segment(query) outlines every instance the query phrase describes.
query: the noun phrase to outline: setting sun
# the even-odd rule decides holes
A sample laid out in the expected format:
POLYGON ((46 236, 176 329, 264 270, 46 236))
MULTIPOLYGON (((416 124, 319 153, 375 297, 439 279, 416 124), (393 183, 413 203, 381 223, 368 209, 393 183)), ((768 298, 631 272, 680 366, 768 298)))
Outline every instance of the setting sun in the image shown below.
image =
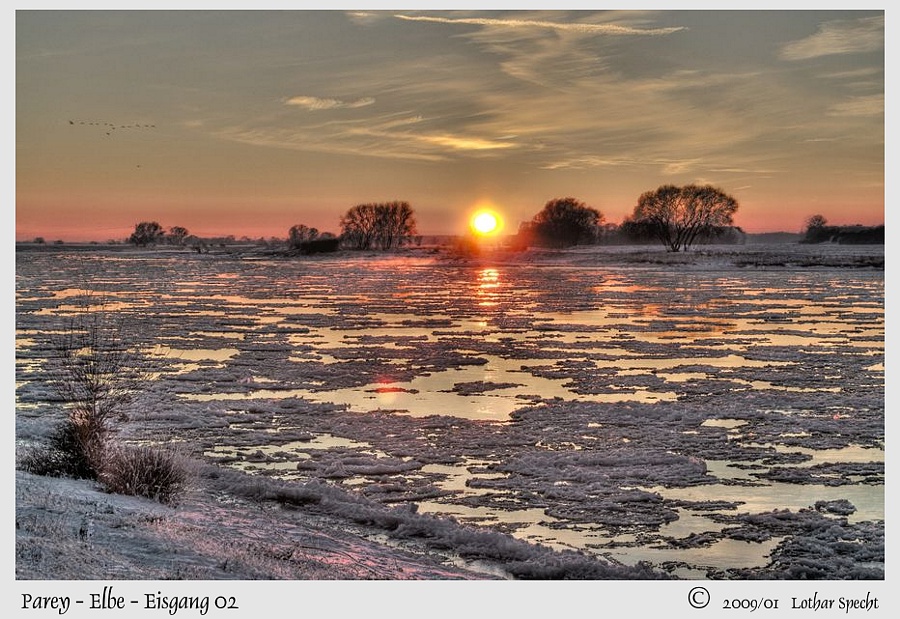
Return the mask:
POLYGON ((474 214, 471 220, 471 226, 474 232, 480 235, 490 235, 499 231, 500 225, 500 221, 498 215, 492 211, 484 210, 474 214))

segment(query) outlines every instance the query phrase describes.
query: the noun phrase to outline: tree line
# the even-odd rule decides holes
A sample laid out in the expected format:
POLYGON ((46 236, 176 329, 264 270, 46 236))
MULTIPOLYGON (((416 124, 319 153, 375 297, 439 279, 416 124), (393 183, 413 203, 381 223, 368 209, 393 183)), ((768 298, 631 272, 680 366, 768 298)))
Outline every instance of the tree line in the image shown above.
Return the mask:
POLYGON ((602 242, 634 243, 661 242, 670 253, 686 250, 699 241, 725 240, 741 233, 739 228, 733 228, 733 217, 739 202, 722 190, 709 185, 688 185, 684 186, 664 185, 653 191, 645 192, 640 196, 632 214, 618 226, 606 223, 602 212, 572 197, 549 200, 538 214, 520 226, 515 242, 521 247, 534 245, 559 248, 602 242))
POLYGON ((884 225, 870 226, 855 225, 851 226, 839 226, 829 225, 827 219, 819 213, 806 219, 806 231, 800 243, 814 244, 823 243, 854 244, 883 244, 885 238, 884 225))
MULTIPOLYGON (((573 197, 551 199, 531 220, 522 224, 512 242, 513 247, 524 248, 530 246, 561 248, 597 243, 614 238, 626 242, 660 241, 671 253, 687 250, 697 241, 723 239, 734 233, 733 218, 739 203, 724 191, 710 185, 664 186, 640 195, 632 214, 619 226, 608 224, 600 211, 573 197)), ((340 247, 356 250, 390 250, 411 243, 418 233, 414 210, 407 201, 393 201, 384 203, 364 203, 350 208, 340 219, 340 235, 320 231, 304 224, 293 225, 288 232, 287 246, 292 251, 306 254, 335 251, 340 247)), ((138 246, 147 246, 162 243, 193 246, 197 251, 204 251, 203 241, 192 235, 185 228, 176 226, 166 231, 157 221, 139 222, 128 241, 138 246)))
POLYGON ((340 238, 328 232, 321 233, 315 228, 300 224, 291 227, 288 234, 288 246, 291 250, 306 254, 336 251, 340 246, 356 250, 389 250, 410 243, 417 234, 416 221, 413 209, 407 201, 393 201, 386 203, 368 203, 357 205, 348 210, 340 219, 341 233, 340 238))

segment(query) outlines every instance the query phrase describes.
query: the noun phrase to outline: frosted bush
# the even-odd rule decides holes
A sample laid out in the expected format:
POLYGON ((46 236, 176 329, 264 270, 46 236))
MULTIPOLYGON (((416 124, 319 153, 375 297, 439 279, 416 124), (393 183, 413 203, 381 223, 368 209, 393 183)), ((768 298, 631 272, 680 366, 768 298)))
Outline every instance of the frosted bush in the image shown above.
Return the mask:
POLYGON ((119 446, 109 450, 99 476, 101 482, 108 492, 146 497, 168 504, 176 503, 185 488, 187 480, 187 471, 179 456, 172 450, 143 446, 119 446))

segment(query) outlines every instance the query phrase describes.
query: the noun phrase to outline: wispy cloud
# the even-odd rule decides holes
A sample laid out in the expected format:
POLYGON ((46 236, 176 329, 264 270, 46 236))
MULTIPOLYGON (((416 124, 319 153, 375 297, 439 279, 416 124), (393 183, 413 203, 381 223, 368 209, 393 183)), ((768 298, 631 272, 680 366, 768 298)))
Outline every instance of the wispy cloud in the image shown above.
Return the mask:
POLYGON ((854 97, 844 102, 833 105, 829 110, 829 114, 833 116, 874 116, 884 114, 884 94, 854 97))
POLYGON ((679 160, 666 162, 662 167, 661 172, 665 175, 671 176, 683 174, 691 171, 697 168, 701 161, 696 159, 689 160, 679 160))
POLYGON ((467 137, 448 135, 424 135, 417 138, 423 142, 443 147, 447 147, 454 150, 473 151, 478 151, 499 150, 512 148, 516 145, 511 142, 486 139, 471 137, 467 137))
POLYGON ((656 36, 669 34, 685 29, 678 27, 644 29, 612 24, 602 24, 577 22, 573 23, 564 23, 540 20, 513 19, 479 18, 468 17, 464 18, 457 18, 426 16, 415 16, 398 14, 394 16, 400 20, 450 24, 457 24, 507 28, 537 28, 579 33, 621 36, 656 36))
POLYGON ((883 48, 884 44, 884 16, 877 16, 853 20, 840 20, 827 22, 820 25, 816 33, 806 38, 790 43, 782 48, 781 58, 792 61, 810 59, 828 55, 873 52, 883 48))
POLYGON ((719 174, 756 173, 760 170, 752 170, 745 168, 711 166, 702 159, 664 160, 645 158, 622 158, 587 155, 545 164, 541 168, 547 170, 578 170, 596 168, 631 167, 655 167, 661 175, 670 176, 697 173, 702 170, 719 174))
POLYGON ((598 156, 586 155, 544 164, 541 168, 547 170, 574 169, 585 169, 607 167, 615 167, 627 165, 634 165, 635 161, 631 159, 611 158, 598 156))
POLYGON ((836 71, 819 75, 817 76, 825 79, 846 80, 854 80, 879 77, 883 74, 883 70, 875 67, 867 67, 857 69, 842 71, 836 71))
POLYGON ((421 152, 422 147, 429 150, 434 149, 433 155, 448 151, 467 151, 471 152, 501 150, 512 148, 516 146, 513 141, 445 133, 435 133, 406 131, 395 131, 400 125, 393 123, 386 123, 377 127, 365 128, 355 128, 348 131, 348 134, 375 137, 384 142, 396 144, 404 143, 418 145, 411 150, 411 155, 418 156, 421 152))
POLYGON ((455 132, 438 130, 420 115, 402 115, 362 118, 347 121, 310 124, 288 128, 266 123, 256 127, 231 127, 220 131, 216 134, 222 138, 255 145, 318 152, 417 161, 447 161, 455 155, 489 156, 491 152, 517 148, 514 136, 509 135, 497 138, 482 136, 472 132, 455 132))
MULTIPOLYGON (((610 24, 563 23, 562 13, 519 14, 520 19, 498 19, 498 14, 397 15, 379 11, 366 27, 381 27, 397 38, 397 23, 477 24, 433 49, 423 44, 416 55, 397 54, 385 63, 383 54, 364 54, 331 76, 339 84, 352 84, 355 92, 376 97, 335 96, 314 96, 329 89, 311 84, 308 92, 283 99, 281 111, 252 121, 237 119, 227 138, 265 146, 365 157, 447 164, 476 158, 495 166, 547 171, 554 179, 580 173, 622 179, 662 178, 715 179, 716 183, 777 175, 798 146, 813 137, 840 139, 846 131, 833 126, 838 114, 853 119, 855 133, 883 110, 883 98, 856 96, 874 92, 845 82, 879 76, 873 67, 856 68, 846 63, 826 76, 844 80, 841 94, 831 87, 823 97, 810 96, 818 89, 791 89, 772 72, 750 63, 723 71, 716 61, 681 64, 677 56, 645 67, 620 62, 626 50, 665 42, 636 35, 661 34, 688 28, 657 28, 650 15, 596 14, 595 20, 615 21, 618 34, 635 33, 609 40, 610 24), (465 53, 450 52, 465 41, 465 53), (589 34, 556 36, 564 32, 589 34), (360 113, 336 113, 353 109, 360 113)), ((809 78, 823 79, 825 71, 809 78)))
POLYGON ((356 132, 328 135, 275 128, 246 129, 235 127, 221 130, 216 134, 220 138, 251 145, 301 151, 339 155, 363 156, 390 159, 438 162, 447 159, 442 154, 429 152, 419 152, 406 148, 399 148, 394 144, 374 136, 368 136, 369 139, 359 139, 365 136, 365 132, 356 132))
POLYGON ((331 98, 323 98, 311 96, 294 96, 285 101, 285 105, 297 106, 305 108, 311 111, 345 108, 356 108, 365 107, 374 104, 375 99, 370 97, 361 98, 354 101, 347 102, 331 98))
POLYGON ((756 176, 763 175, 772 175, 776 170, 764 168, 727 167, 712 167, 708 171, 718 174, 747 174, 756 176))

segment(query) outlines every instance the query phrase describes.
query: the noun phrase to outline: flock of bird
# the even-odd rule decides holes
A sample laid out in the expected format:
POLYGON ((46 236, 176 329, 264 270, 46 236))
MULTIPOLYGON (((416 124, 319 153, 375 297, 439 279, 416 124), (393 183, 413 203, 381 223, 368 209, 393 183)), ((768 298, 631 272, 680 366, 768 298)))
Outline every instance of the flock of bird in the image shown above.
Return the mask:
POLYGON ((116 130, 155 129, 155 124, 141 124, 137 123, 128 125, 119 125, 109 122, 74 120, 69 119, 69 125, 79 125, 96 126, 102 129, 105 129, 105 134, 108 136, 112 135, 112 132, 116 130))

